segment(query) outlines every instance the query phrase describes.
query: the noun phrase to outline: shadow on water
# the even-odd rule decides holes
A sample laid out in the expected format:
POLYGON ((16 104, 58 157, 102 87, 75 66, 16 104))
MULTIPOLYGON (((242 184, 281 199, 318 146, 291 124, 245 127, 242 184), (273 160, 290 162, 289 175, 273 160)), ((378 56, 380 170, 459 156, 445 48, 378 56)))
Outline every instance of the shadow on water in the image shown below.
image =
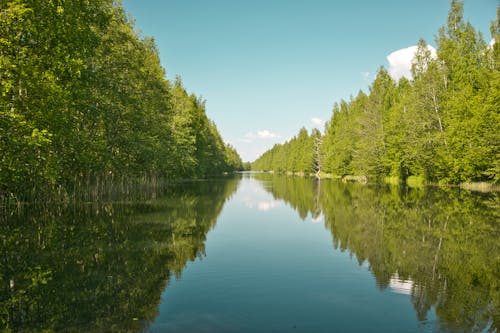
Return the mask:
MULTIPOLYGON (((60 204, 26 204, 3 208, 0 222, 0 330, 13 331, 135 332, 143 330, 156 317, 161 294, 172 275, 179 276, 187 262, 204 255, 204 249, 207 232, 214 227, 225 202, 238 189, 239 177, 224 180, 189 182, 161 187, 153 186, 149 192, 144 184, 135 190, 131 186, 121 197, 113 190, 113 196, 104 201, 86 200, 80 201, 70 200, 60 204)), ((94 199, 96 194, 91 193, 87 196, 94 199)))
POLYGON ((467 332, 498 331, 500 327, 500 210, 499 193, 480 194, 458 189, 441 189, 437 188, 411 189, 395 187, 371 187, 353 183, 344 184, 340 182, 327 180, 319 182, 312 179, 260 174, 255 176, 274 197, 286 201, 304 220, 309 214, 314 219, 323 216, 326 227, 332 234, 334 248, 346 251, 355 256, 359 264, 368 266, 381 290, 390 289, 409 294, 419 321, 425 321, 431 308, 435 309, 441 330, 467 332))

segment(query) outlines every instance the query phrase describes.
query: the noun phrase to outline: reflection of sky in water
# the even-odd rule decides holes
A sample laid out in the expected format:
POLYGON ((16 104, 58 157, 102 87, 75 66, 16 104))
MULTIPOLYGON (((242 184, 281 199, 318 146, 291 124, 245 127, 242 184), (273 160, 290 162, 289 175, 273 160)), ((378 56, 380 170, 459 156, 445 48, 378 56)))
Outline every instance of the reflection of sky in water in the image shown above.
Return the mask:
MULTIPOLYGON (((151 332, 175 331, 200 332, 258 332, 262 331, 287 332, 291 331, 330 332, 442 332, 434 303, 416 311, 416 306, 428 290, 418 275, 410 273, 400 276, 396 270, 388 271, 384 260, 385 249, 373 248, 354 237, 354 232, 360 232, 369 241, 379 240, 378 236, 365 233, 366 229, 350 229, 350 214, 342 214, 342 209, 351 212, 350 201, 340 207, 338 226, 331 215, 334 207, 320 201, 313 195, 291 196, 287 187, 250 178, 243 178, 236 193, 227 202, 218 219, 217 226, 207 234, 205 256, 186 265, 181 278, 171 280, 167 289, 163 292, 158 317, 149 327, 151 332), (297 211, 299 203, 306 207, 300 216, 297 211), (296 198, 295 202, 289 201, 287 195, 296 198), (272 193, 285 198, 276 200, 272 193), (310 201, 305 203, 297 200, 305 198, 310 201), (325 208, 325 215, 320 211, 325 208)), ((343 194, 346 188, 342 185, 330 184, 332 194, 343 194)), ((364 195, 361 188, 355 195, 364 195)))
MULTIPOLYGON (((266 190, 266 186, 271 186, 271 182, 264 182, 256 180, 252 178, 246 178, 244 182, 241 182, 238 191, 238 196, 247 208, 254 209, 258 211, 265 212, 270 211, 276 208, 286 206, 285 200, 277 200, 266 190)), ((309 215, 306 221, 315 224, 320 224, 324 222, 324 215, 320 213, 317 215, 309 215)))
POLYGON ((275 200, 270 193, 263 188, 262 183, 254 179, 248 179, 244 182, 242 182, 240 187, 238 191, 239 195, 238 198, 241 198, 245 206, 251 209, 255 209, 264 212, 269 211, 282 205, 284 201, 280 200, 275 200))

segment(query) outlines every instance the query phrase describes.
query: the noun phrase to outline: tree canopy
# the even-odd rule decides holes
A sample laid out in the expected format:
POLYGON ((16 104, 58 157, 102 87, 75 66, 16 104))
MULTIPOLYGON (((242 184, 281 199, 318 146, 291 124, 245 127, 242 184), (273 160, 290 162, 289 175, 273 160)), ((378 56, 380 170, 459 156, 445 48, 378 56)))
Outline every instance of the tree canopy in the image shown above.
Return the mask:
POLYGON ((17 0, 0 2, 0 191, 11 193, 43 186, 63 186, 78 179, 115 176, 132 177, 146 174, 169 178, 200 177, 240 169, 243 163, 234 148, 224 143, 214 123, 206 117, 204 101, 193 94, 187 93, 179 78, 173 83, 165 78, 165 70, 161 67, 157 49, 153 38, 139 36, 119 2, 108 0, 84 1, 54 1, 17 0))
MULTIPOLYGON (((420 39, 413 63, 411 79, 403 78, 398 81, 393 80, 386 70, 381 66, 367 93, 360 92, 348 101, 342 101, 334 105, 332 117, 326 125, 322 139, 320 161, 322 171, 336 176, 353 175, 364 176, 377 180, 387 177, 397 177, 404 182, 409 176, 423 177, 427 182, 456 183, 479 181, 500 182, 499 168, 500 154, 500 94, 498 90, 500 77, 500 47, 498 42, 489 47, 481 34, 463 19, 463 3, 452 0, 446 25, 441 28, 436 36, 437 57, 432 56, 424 40, 420 39)), ((299 136, 284 144, 274 146, 251 165, 254 170, 297 171, 296 161, 300 160, 302 165, 313 166, 312 148, 305 149, 299 136)), ((500 37, 500 28, 498 18, 491 26, 492 37, 496 42, 500 37)))

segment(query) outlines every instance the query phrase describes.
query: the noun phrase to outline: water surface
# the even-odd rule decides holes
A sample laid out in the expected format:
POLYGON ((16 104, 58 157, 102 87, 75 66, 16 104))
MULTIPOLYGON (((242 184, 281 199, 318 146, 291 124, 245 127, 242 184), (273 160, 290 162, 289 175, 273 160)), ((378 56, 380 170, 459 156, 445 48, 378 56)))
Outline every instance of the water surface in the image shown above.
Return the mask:
POLYGON ((57 331, 206 332, 495 332, 500 324, 500 237, 498 194, 477 194, 457 189, 401 189, 394 187, 375 187, 299 178, 247 174, 233 179, 182 183, 148 196, 95 203, 83 203, 34 210, 28 206, 4 216, 0 228, 0 280, 0 324, 15 331, 50 329, 57 331))

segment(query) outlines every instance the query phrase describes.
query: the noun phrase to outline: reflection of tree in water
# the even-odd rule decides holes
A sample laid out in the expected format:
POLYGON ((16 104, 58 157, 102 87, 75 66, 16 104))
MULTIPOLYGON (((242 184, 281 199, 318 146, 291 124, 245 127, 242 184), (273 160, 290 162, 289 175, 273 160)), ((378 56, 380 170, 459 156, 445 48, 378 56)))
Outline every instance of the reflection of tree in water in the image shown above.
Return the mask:
MULTIPOLYGON (((367 262, 381 290, 387 288, 396 274, 401 280, 412 281, 411 298, 418 318, 423 321, 433 305, 443 329, 451 331, 482 331, 490 327, 492 331, 500 327, 500 255, 499 194, 473 194, 464 190, 431 188, 415 190, 400 190, 394 187, 370 187, 357 184, 344 184, 334 181, 322 181, 319 196, 326 227, 331 231, 335 248, 354 254, 360 264, 367 262)), ((276 198, 283 199, 296 209, 302 218, 309 213, 317 214, 316 196, 318 188, 314 180, 299 178, 273 176, 273 186, 268 188, 276 198)), ((267 175, 259 178, 271 177, 267 175)))
POLYGON ((3 216, 0 227, 0 327, 16 331, 40 331, 46 329, 60 331, 138 331, 156 317, 161 294, 172 273, 179 276, 187 261, 203 256, 206 234, 214 226, 226 200, 238 187, 238 179, 224 181, 187 183, 167 189, 160 198, 148 201, 78 205, 46 208, 40 211, 31 211, 27 208, 10 216, 3 216))
POLYGON ((297 211, 301 219, 305 219, 310 213, 313 219, 319 217, 321 213, 321 209, 318 204, 318 195, 320 188, 319 182, 313 180, 309 178, 299 177, 288 177, 269 174, 261 173, 253 175, 255 178, 263 182, 267 182, 272 181, 268 185, 271 187, 265 189, 271 192, 275 199, 279 200, 281 199, 286 201, 291 207, 297 211))

